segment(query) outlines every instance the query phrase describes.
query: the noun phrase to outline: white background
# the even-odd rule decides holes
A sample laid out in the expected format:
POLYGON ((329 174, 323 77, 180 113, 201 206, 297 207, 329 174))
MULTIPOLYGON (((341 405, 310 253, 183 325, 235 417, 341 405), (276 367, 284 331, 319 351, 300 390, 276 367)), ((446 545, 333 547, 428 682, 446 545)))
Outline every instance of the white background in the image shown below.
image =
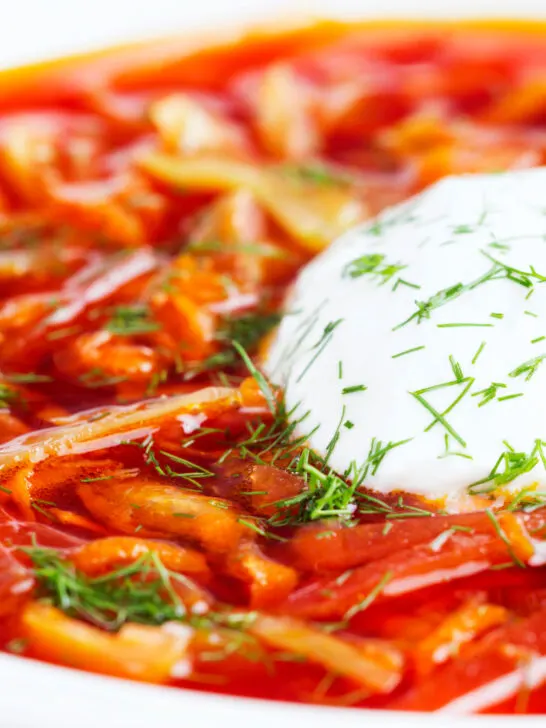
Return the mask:
POLYGON ((143 37, 181 32, 203 25, 213 26, 274 18, 285 19, 295 17, 340 14, 356 17, 365 15, 400 16, 422 15, 451 16, 508 16, 525 15, 546 18, 546 0, 0 0, 0 65, 10 65, 47 56, 93 48, 104 44, 143 37))

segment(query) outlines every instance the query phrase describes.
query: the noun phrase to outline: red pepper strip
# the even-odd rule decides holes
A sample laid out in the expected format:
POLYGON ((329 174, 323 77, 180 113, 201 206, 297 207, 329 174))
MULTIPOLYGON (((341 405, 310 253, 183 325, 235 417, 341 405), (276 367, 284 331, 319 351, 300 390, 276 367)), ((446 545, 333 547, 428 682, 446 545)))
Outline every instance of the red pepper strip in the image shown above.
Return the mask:
POLYGON ((22 565, 8 549, 4 547, 0 547, 0 617, 4 617, 11 613, 15 613, 18 609, 25 596, 32 588, 34 584, 34 580, 30 571, 22 565))
POLYGON ((327 619, 331 618, 350 617, 365 608, 376 596, 388 597, 415 591, 433 585, 458 579, 486 571, 493 565, 518 560, 525 563, 533 554, 532 544, 514 515, 502 514, 496 519, 503 536, 496 534, 468 534, 456 531, 438 547, 434 543, 412 547, 335 577, 316 578, 292 594, 281 607, 282 611, 302 617, 327 619))
POLYGON ((459 530, 471 533, 495 534, 495 524, 485 511, 471 513, 392 520, 387 530, 384 522, 358 525, 351 528, 339 528, 310 526, 299 530, 291 541, 279 547, 278 554, 283 556, 289 563, 304 571, 321 572, 343 570, 378 560, 415 545, 427 543, 451 529, 454 533, 459 530))
POLYGON ((503 702, 523 690, 528 690, 546 679, 546 668, 539 656, 546 656, 546 610, 541 610, 521 623, 504 625, 483 640, 478 651, 467 657, 453 661, 442 669, 436 671, 426 680, 411 689, 403 696, 387 707, 402 710, 420 710, 465 713, 481 712, 503 702))

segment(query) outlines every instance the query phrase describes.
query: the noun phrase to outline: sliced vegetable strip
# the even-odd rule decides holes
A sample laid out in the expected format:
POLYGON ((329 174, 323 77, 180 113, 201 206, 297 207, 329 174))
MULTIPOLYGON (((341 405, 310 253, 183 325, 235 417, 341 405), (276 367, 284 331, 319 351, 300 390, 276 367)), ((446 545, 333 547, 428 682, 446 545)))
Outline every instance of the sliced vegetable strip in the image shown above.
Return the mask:
POLYGON ((65 616, 58 609, 38 603, 31 603, 25 609, 21 618, 21 635, 26 641, 28 653, 34 656, 90 671, 154 683, 164 683, 170 680, 178 663, 183 660, 191 634, 191 629, 177 625, 171 629, 167 626, 158 628, 141 625, 126 625, 116 634, 108 634, 96 628, 65 616))

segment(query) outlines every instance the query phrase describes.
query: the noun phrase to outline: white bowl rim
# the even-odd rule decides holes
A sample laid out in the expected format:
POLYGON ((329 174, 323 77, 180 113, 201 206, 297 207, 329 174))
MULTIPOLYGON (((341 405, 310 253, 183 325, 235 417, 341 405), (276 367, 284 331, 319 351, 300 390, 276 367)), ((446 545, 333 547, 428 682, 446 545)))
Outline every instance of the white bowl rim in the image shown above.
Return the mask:
MULTIPOLYGON (((222 721, 222 728, 239 728, 242 723, 253 721, 262 728, 277 728, 283 721, 285 728, 330 728, 342 721, 344 728, 430 728, 517 728, 544 725, 544 716, 459 716, 447 714, 402 713, 284 703, 147 685, 84 672, 0 653, 0 725, 12 728, 40 728, 50 724, 60 728, 95 726, 106 728, 180 728, 181 722, 190 718, 189 728, 208 728, 222 721)), ((274 0, 268 5, 260 0, 202 0, 201 4, 176 3, 170 0, 101 0, 83 4, 69 0, 18 0, 10 9, 10 23, 0 25, 0 67, 8 67, 45 58, 90 51, 126 41, 136 41, 171 33, 178 24, 186 31, 202 29, 212 21, 217 26, 240 28, 272 19, 297 21, 322 17, 350 18, 393 17, 449 18, 490 17, 546 19, 546 7, 543 0, 462 0, 432 4, 429 0, 414 0, 410 9, 406 0, 381 0, 381 12, 366 0, 274 0), (42 33, 44 26, 39 17, 30 27, 28 18, 31 13, 48 12, 42 18, 68 16, 64 27, 46 25, 49 33, 42 33), (123 15, 131 21, 107 25, 115 4, 115 17, 123 15), (83 12, 92 7, 92 14, 83 12)))

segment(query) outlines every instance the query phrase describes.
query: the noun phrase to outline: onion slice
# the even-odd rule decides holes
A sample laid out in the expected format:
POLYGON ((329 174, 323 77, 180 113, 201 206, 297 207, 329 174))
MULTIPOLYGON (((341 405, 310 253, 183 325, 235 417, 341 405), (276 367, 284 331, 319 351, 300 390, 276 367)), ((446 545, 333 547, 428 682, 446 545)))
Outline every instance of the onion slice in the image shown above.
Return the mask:
POLYGON ((154 432, 158 429, 165 418, 174 418, 182 414, 196 414, 205 408, 208 413, 215 414, 237 406, 240 400, 237 390, 228 388, 208 387, 193 393, 152 399, 131 406, 115 406, 108 409, 93 409, 77 415, 75 423, 68 420, 65 424, 26 434, 4 444, 0 449, 0 474, 4 474, 9 470, 30 462, 35 463, 52 456, 61 456, 79 454, 94 450, 113 447, 128 439, 142 437, 154 432))

